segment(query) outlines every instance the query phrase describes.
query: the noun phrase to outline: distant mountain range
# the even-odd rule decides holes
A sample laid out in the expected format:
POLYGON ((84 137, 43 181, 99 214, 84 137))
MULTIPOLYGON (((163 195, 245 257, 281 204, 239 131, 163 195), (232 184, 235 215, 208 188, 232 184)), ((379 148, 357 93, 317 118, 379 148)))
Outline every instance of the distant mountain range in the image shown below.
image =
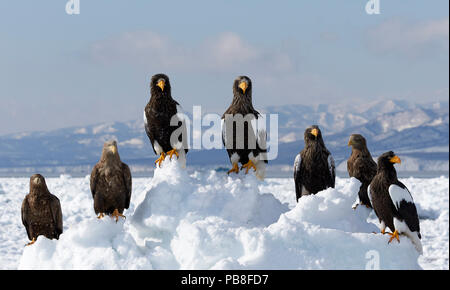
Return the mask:
MULTIPOLYGON (((335 159, 339 171, 346 171, 345 162, 350 153, 347 143, 349 135, 353 133, 362 133, 368 141, 368 145, 374 157, 385 151, 393 150, 405 160, 399 169, 407 171, 426 172, 449 172, 449 102, 423 104, 415 104, 403 101, 381 101, 363 105, 321 105, 311 106, 299 105, 271 106, 265 108, 260 112, 270 114, 278 113, 279 131, 279 143, 278 158, 269 163, 279 170, 289 172, 295 156, 303 146, 303 133, 305 128, 312 124, 318 124, 323 132, 325 142, 335 159)), ((104 140, 117 139, 122 159, 133 167, 134 171, 145 171, 152 170, 155 156, 144 131, 142 118, 135 121, 98 124, 84 127, 72 127, 52 131, 23 133, 0 136, 0 175, 23 174, 36 171, 61 172, 69 172, 89 173, 92 166, 98 161, 104 140)), ((230 166, 225 150, 192 150, 188 155, 188 164, 194 167, 223 168, 230 166)))

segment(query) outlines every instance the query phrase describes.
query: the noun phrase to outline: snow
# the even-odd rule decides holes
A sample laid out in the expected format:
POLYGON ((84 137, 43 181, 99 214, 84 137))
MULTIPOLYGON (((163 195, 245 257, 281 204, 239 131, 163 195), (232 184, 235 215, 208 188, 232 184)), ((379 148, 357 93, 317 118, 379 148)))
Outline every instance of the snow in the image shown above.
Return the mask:
POLYGON ((128 217, 116 223, 108 217, 101 220, 96 219, 93 209, 88 176, 84 178, 74 178, 67 176, 47 179, 48 188, 61 200, 64 220, 64 231, 59 240, 49 240, 41 236, 33 246, 23 247, 27 242, 26 234, 20 220, 20 205, 28 189, 29 178, 0 178, 0 198, 2 218, 0 222, 0 268, 5 269, 260 269, 364 269, 378 261, 381 269, 448 269, 448 215, 448 177, 424 179, 412 178, 401 180, 411 191, 419 212, 424 254, 420 256, 409 239, 400 235, 400 244, 395 241, 388 245, 389 236, 371 233, 379 230, 379 224, 373 213, 361 206, 352 211, 352 206, 357 196, 359 183, 356 179, 336 178, 336 189, 328 189, 313 196, 303 196, 296 205, 294 184, 291 178, 267 179, 261 183, 253 174, 228 177, 224 172, 205 171, 189 174, 174 161, 165 161, 161 168, 156 169, 153 178, 134 178, 133 183, 133 192, 130 208, 123 213, 128 217))

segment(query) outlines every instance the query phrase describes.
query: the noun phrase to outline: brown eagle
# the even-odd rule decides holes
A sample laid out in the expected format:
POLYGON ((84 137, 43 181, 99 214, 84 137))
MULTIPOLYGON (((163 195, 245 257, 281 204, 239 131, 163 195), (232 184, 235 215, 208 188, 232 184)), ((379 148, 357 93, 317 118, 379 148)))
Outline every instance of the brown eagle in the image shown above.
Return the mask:
POLYGON ((419 219, 416 207, 410 192, 404 184, 398 180, 394 164, 401 163, 400 158, 390 151, 383 154, 378 158, 377 173, 370 184, 368 191, 370 200, 374 210, 381 224, 381 233, 385 234, 386 225, 393 233, 387 233, 390 235, 389 244, 394 238, 400 243, 399 234, 404 234, 411 239, 419 253, 422 253, 422 246, 420 241, 421 237, 419 219))
POLYGON ((151 93, 150 99, 144 110, 144 116, 145 130, 155 153, 160 156, 155 162, 160 166, 168 154, 171 160, 174 154, 179 158, 183 168, 186 162, 186 153, 188 152, 187 139, 187 129, 182 117, 177 114, 179 105, 171 96, 171 87, 169 79, 165 74, 156 74, 151 79, 150 87, 151 93))
POLYGON ((320 129, 317 125, 313 125, 304 131, 304 139, 305 147, 296 157, 294 164, 294 178, 296 193, 296 198, 297 202, 304 195, 314 194, 330 187, 335 188, 335 164, 332 156, 325 146, 320 129))
POLYGON ((132 190, 132 177, 128 165, 122 162, 119 155, 116 141, 109 141, 104 143, 101 159, 93 168, 90 179, 90 186, 94 203, 94 209, 96 214, 99 214, 98 218, 104 217, 104 214, 111 215, 116 218, 117 223, 119 216, 126 217, 122 214, 124 210, 129 208, 132 190))
POLYGON ((257 122, 258 118, 262 118, 258 111, 253 108, 252 99, 252 83, 249 77, 245 76, 240 76, 233 82, 233 99, 231 104, 222 116, 223 121, 222 126, 222 139, 223 143, 226 148, 232 167, 227 174, 234 172, 239 173, 238 163, 242 164, 241 170, 245 168, 246 175, 252 167, 256 176, 260 179, 264 179, 265 175, 265 167, 268 162, 266 156, 267 149, 266 146, 266 131, 257 127, 257 122))
POLYGON ((26 245, 34 244, 40 234, 49 239, 59 239, 60 234, 63 232, 63 220, 61 206, 58 198, 50 193, 47 187, 44 177, 38 173, 30 177, 30 191, 23 200, 21 211, 22 222, 26 230, 28 238, 32 241, 26 245))
MULTIPOLYGON (((347 169, 350 177, 354 177, 360 181, 361 185, 358 193, 359 203, 364 205, 369 208, 372 208, 367 192, 367 188, 375 175, 377 171, 377 164, 373 159, 368 149, 366 143, 366 139, 362 135, 358 134, 352 134, 349 139, 348 146, 352 146, 352 152, 347 162, 347 169)), ((356 208, 357 204, 353 207, 356 208)))

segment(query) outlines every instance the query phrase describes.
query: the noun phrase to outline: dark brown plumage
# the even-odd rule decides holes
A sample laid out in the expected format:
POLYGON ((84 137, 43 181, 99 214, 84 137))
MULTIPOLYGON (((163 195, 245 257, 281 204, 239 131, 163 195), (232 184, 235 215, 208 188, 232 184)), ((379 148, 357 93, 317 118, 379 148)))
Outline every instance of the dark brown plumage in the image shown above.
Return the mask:
POLYGON ((122 214, 124 210, 129 208, 132 190, 132 179, 130 170, 127 164, 122 162, 118 153, 116 141, 109 141, 104 144, 100 161, 95 165, 92 171, 90 181, 90 186, 94 203, 94 209, 96 214, 100 214, 99 218, 103 217, 103 214, 113 215, 118 221, 118 216, 123 216, 122 214))
POLYGON ((313 125, 305 130, 304 137, 305 147, 297 156, 294 163, 294 178, 296 193, 296 197, 297 201, 304 195, 314 194, 330 187, 335 188, 335 167, 334 160, 331 154, 327 149, 324 143, 320 129, 317 125, 313 125))
POLYGON ((350 136, 348 146, 352 146, 352 152, 347 162, 347 169, 350 177, 354 177, 360 181, 361 185, 358 194, 360 204, 362 204, 370 208, 372 208, 367 192, 367 188, 375 175, 377 171, 377 164, 373 159, 367 147, 366 140, 362 135, 358 134, 354 134, 350 136))
POLYGON ((390 242, 395 238, 399 241, 398 234, 402 233, 408 236, 415 245, 419 252, 422 252, 422 247, 420 241, 421 237, 419 220, 416 207, 409 191, 404 184, 398 180, 396 171, 394 167, 394 163, 401 163, 400 158, 391 151, 383 154, 378 158, 377 172, 370 185, 368 190, 372 206, 381 224, 381 231, 384 235, 386 226, 392 231, 390 242))
POLYGON ((22 222, 27 232, 28 237, 31 241, 29 245, 34 243, 38 236, 42 235, 49 239, 59 239, 60 234, 63 232, 63 222, 61 206, 58 198, 50 193, 47 187, 44 177, 38 173, 30 177, 30 191, 23 200, 21 211, 22 222))
POLYGON ((182 156, 183 167, 185 164, 185 155, 188 151, 187 140, 187 129, 181 119, 176 115, 178 112, 177 106, 180 105, 171 97, 171 85, 168 76, 161 74, 156 74, 151 79, 150 88, 151 92, 151 96, 149 101, 145 108, 144 113, 145 130, 155 153, 161 157, 156 161, 160 166, 166 155, 170 155, 170 159, 174 153, 178 157, 182 156), (176 119, 174 123, 175 125, 171 127, 171 120, 174 115, 176 119), (179 134, 171 141, 171 137, 174 132, 179 134))
POLYGON ((241 170, 245 168, 247 174, 249 169, 253 168, 257 177, 263 179, 265 175, 265 164, 268 163, 264 153, 267 153, 266 142, 266 131, 261 129, 255 130, 256 120, 262 116, 253 108, 252 99, 252 83, 249 77, 245 76, 240 76, 233 82, 233 99, 231 104, 224 113, 222 117, 223 120, 222 139, 233 167, 228 173, 234 172, 238 174, 239 170, 238 163, 242 164, 241 170))

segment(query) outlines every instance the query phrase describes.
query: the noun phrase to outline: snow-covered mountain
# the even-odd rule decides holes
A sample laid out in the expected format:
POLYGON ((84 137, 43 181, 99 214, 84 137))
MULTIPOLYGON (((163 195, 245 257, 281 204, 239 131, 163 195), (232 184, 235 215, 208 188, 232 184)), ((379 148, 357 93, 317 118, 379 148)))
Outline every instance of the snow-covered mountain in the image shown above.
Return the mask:
MULTIPOLYGON (((321 127, 327 146, 333 154, 340 170, 345 171, 345 161, 350 153, 347 143, 348 136, 353 133, 361 133, 367 138, 369 147, 374 156, 391 149, 408 161, 403 163, 399 170, 416 171, 449 171, 449 115, 448 102, 424 104, 414 104, 403 101, 380 101, 375 103, 347 105, 335 105, 329 104, 309 106, 302 105, 274 106, 264 108, 261 112, 271 114, 278 113, 279 133, 278 158, 270 163, 277 166, 290 166, 303 145, 303 133, 305 128, 312 124, 317 124, 321 127)), ((23 133, 0 136, 0 174, 7 175, 31 172, 45 168, 50 172, 67 172, 68 168, 76 168, 81 173, 89 172, 92 166, 99 158, 104 141, 111 139, 118 140, 120 153, 123 160, 132 166, 136 172, 139 168, 152 168, 155 156, 143 129, 143 122, 140 117, 137 121, 107 123, 81 127, 66 128, 52 131, 23 133)), ((195 166, 228 166, 227 154, 222 150, 192 150, 188 155, 188 164, 195 166)))

